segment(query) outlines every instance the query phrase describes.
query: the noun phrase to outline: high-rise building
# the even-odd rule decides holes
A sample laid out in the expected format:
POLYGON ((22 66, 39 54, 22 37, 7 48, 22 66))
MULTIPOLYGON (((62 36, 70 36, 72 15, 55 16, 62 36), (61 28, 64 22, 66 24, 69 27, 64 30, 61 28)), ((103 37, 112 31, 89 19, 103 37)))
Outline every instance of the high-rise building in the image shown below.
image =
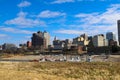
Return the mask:
POLYGON ((116 37, 114 33, 112 32, 107 32, 106 35, 106 39, 108 39, 108 41, 111 40, 115 41, 116 39, 116 37))
POLYGON ((37 33, 33 33, 32 40, 32 45, 33 47, 42 48, 48 48, 48 45, 50 45, 50 36, 48 32, 44 31, 45 32, 38 31, 37 33))
POLYGON ((32 46, 35 48, 40 48, 41 49, 46 48, 46 40, 43 36, 43 33, 39 31, 37 33, 33 33, 32 38, 32 46))
POLYGON ((96 47, 107 46, 107 41, 104 36, 103 34, 98 34, 100 35, 95 35, 92 40, 93 41, 93 45, 96 47))
POLYGON ((118 40, 120 46, 120 20, 117 21, 118 31, 118 40))
POLYGON ((109 46, 113 45, 113 43, 116 43, 116 37, 114 33, 113 32, 109 32, 107 33, 106 34, 106 39, 108 40, 109 46))
POLYGON ((48 32, 44 31, 43 34, 43 36, 46 40, 46 47, 47 49, 49 44, 50 46, 50 36, 48 32))

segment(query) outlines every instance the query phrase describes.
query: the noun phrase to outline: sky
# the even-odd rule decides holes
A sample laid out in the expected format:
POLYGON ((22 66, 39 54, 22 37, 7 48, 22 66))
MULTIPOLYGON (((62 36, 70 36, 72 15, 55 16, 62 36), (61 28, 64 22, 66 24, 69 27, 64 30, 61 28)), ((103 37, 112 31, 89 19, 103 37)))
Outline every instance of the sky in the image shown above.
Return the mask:
POLYGON ((38 31, 43 31, 45 30, 50 33, 51 38, 51 42, 56 35, 59 40, 67 39, 72 39, 84 33, 88 34, 89 36, 93 36, 99 34, 104 34, 107 32, 114 32, 117 36, 117 20, 119 20, 120 18, 120 0, 0 0, 0 44, 7 43, 13 43, 17 45, 21 43, 24 43, 29 40, 30 41, 31 41, 32 33, 34 33, 38 31))

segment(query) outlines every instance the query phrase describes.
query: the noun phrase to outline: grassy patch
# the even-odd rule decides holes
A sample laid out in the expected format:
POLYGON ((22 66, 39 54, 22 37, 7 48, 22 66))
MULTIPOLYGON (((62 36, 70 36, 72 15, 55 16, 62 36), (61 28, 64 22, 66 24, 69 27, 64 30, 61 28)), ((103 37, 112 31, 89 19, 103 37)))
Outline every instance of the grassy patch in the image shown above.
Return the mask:
POLYGON ((14 63, 10 62, 2 63, 1 61, 0 66, 0 75, 1 79, 0 80, 45 80, 43 79, 48 80, 119 80, 120 78, 120 63, 105 63, 101 62, 89 63, 84 62, 82 63, 63 62, 49 62, 39 63, 35 62, 30 63, 26 62, 20 63, 18 62, 14 63))

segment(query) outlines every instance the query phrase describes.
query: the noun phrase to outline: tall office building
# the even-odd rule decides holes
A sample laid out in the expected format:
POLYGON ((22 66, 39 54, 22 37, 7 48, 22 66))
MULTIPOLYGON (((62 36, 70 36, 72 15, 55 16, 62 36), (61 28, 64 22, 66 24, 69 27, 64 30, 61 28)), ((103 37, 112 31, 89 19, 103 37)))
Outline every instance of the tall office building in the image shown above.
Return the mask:
POLYGON ((93 40, 93 44, 95 47, 108 46, 107 43, 108 45, 108 43, 103 34, 98 34, 100 35, 96 35, 94 36, 92 42, 93 40))
POLYGON ((120 46, 120 20, 117 21, 118 31, 118 40, 120 46))
POLYGON ((44 31, 43 34, 43 36, 46 40, 46 47, 47 49, 49 44, 50 46, 50 36, 48 32, 44 31))
POLYGON ((112 32, 107 32, 106 35, 106 39, 108 39, 108 41, 111 40, 115 41, 116 39, 116 37, 114 33, 112 32))
POLYGON ((50 36, 48 32, 44 31, 45 32, 38 31, 37 33, 33 33, 32 40, 32 46, 34 47, 41 48, 45 48, 43 49, 48 48, 48 45, 50 45, 50 36))
POLYGON ((110 32, 106 33, 106 39, 108 40, 109 46, 116 44, 116 36, 113 32, 110 32))
POLYGON ((43 36, 43 33, 39 31, 37 33, 33 33, 32 38, 32 45, 33 47, 39 49, 37 48, 41 49, 46 48, 46 40, 43 36))

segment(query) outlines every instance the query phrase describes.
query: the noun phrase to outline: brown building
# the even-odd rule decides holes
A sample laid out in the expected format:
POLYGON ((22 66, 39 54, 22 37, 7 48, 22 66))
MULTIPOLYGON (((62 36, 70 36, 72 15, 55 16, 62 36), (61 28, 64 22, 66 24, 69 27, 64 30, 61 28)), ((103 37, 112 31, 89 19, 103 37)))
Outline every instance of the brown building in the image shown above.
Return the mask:
POLYGON ((32 38, 32 47, 38 49, 45 49, 46 47, 46 40, 43 36, 43 33, 39 31, 37 33, 33 33, 32 38))
POLYGON ((117 46, 117 41, 111 40, 109 42, 110 47, 111 46, 117 46))
POLYGON ((71 46, 70 50, 73 54, 77 54, 75 53, 80 54, 87 53, 86 47, 84 46, 79 46, 75 44, 71 44, 73 45, 71 46))
POLYGON ((33 44, 29 41, 27 41, 27 46, 29 49, 32 45, 33 44))

